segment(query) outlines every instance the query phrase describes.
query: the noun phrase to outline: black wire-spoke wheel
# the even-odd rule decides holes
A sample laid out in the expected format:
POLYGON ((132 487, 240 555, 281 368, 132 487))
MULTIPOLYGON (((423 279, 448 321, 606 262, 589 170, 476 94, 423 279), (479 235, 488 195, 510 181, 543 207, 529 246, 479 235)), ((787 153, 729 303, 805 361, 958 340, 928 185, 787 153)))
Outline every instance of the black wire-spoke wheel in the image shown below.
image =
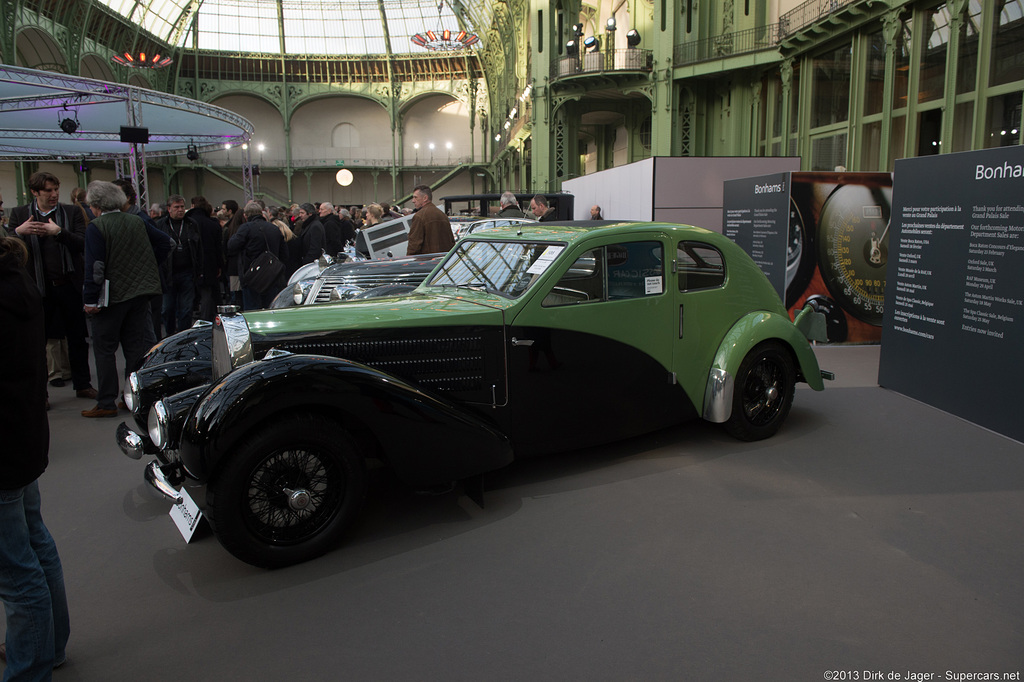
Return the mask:
POLYGON ((239 443, 229 455, 224 468, 208 486, 207 504, 217 537, 232 554, 250 564, 267 567, 280 567, 309 560, 335 547, 346 529, 358 515, 366 489, 365 463, 350 436, 333 421, 316 415, 294 415, 268 427, 239 443))
POLYGON ((307 449, 288 449, 270 454, 254 468, 250 476, 247 509, 245 515, 247 525, 255 535, 272 544, 289 545, 299 543, 320 531, 337 511, 343 494, 345 473, 328 455, 307 449))
POLYGON ((732 413, 725 426, 730 434, 741 440, 752 441, 769 437, 778 431, 789 412, 793 401, 795 389, 795 373, 793 360, 788 351, 778 342, 767 342, 757 346, 745 357, 738 370, 734 385, 732 413))

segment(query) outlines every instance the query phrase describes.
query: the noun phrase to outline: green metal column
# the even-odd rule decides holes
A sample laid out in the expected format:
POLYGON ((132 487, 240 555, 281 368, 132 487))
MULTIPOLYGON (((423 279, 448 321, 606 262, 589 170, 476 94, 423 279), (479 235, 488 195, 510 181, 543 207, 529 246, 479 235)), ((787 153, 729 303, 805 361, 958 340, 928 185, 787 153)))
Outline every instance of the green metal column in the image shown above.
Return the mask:
POLYGON ((533 187, 539 189, 549 189, 553 186, 552 103, 548 85, 551 64, 557 59, 555 13, 552 4, 546 0, 529 0, 530 53, 531 82, 534 101, 531 124, 532 165, 533 187))
POLYGON ((885 43, 885 61, 883 85, 882 112, 882 121, 878 162, 878 169, 886 169, 891 166, 890 151, 893 108, 893 92, 895 80, 895 67, 897 40, 902 28, 902 22, 897 11, 889 11, 883 18, 883 36, 885 43))
POLYGON ((966 20, 965 13, 968 7, 968 0, 948 0, 947 5, 951 14, 949 26, 949 39, 947 47, 947 54, 944 89, 944 101, 940 140, 944 145, 944 149, 940 147, 940 152, 948 152, 952 150, 952 143, 954 131, 954 122, 956 107, 956 87, 960 48, 960 29, 966 20))
POLYGON ((673 149, 673 134, 675 119, 674 94, 674 82, 672 74, 676 16, 678 15, 676 2, 670 1, 665 2, 655 1, 653 5, 653 21, 649 32, 651 37, 644 36, 643 40, 649 45, 653 52, 653 69, 650 75, 652 80, 651 95, 651 156, 671 156, 673 149))

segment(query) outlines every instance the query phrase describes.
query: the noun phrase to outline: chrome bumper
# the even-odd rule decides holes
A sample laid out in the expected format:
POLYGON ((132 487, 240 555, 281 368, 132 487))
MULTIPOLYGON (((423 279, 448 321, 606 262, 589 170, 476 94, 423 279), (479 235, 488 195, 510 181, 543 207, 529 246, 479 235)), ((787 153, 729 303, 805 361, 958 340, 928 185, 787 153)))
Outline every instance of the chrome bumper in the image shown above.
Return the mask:
MULTIPOLYGON (((153 460, 146 466, 144 475, 146 482, 164 497, 176 505, 182 503, 182 497, 164 472, 158 460, 153 460)), ((130 458, 138 460, 145 454, 143 437, 132 430, 126 423, 122 422, 116 430, 116 441, 121 450, 130 458)))
POLYGON ((176 505, 181 504, 183 499, 179 492, 169 481, 161 469, 159 462, 154 460, 147 465, 145 471, 145 479, 153 488, 170 501, 176 505))
POLYGON ((144 441, 142 437, 134 431, 123 422, 117 427, 116 434, 116 441, 122 452, 131 458, 137 460, 141 458, 144 453, 144 441))

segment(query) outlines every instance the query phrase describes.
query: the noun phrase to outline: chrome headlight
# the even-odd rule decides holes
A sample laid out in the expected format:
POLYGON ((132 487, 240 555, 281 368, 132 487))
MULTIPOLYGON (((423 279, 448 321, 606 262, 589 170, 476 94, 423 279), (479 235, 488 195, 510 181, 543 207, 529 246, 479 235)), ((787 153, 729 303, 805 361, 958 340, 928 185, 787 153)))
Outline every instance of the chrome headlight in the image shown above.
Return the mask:
POLYGON ((355 285, 338 285, 332 289, 329 296, 329 301, 334 302, 348 300, 365 290, 355 285))
POLYGON ((129 376, 123 397, 127 408, 134 414, 139 404, 140 382, 137 372, 132 372, 129 376))
POLYGON ((278 293, 269 306, 270 309, 279 309, 292 307, 302 305, 308 294, 310 288, 316 280, 309 279, 298 281, 288 285, 278 293))
POLYGON ((162 450, 167 446, 168 438, 169 414, 167 407, 162 400, 155 403, 150 411, 148 421, 148 431, 150 439, 156 448, 162 450))

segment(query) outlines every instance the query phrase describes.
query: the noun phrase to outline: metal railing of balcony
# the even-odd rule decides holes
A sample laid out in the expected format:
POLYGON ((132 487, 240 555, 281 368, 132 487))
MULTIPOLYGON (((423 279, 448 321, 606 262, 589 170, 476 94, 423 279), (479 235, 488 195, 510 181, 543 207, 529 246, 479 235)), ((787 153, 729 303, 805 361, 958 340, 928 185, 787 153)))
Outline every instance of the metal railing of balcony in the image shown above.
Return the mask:
POLYGON ((575 56, 561 58, 552 63, 551 74, 552 79, 581 74, 638 71, 651 71, 653 64, 653 51, 644 49, 628 48, 608 51, 588 52, 575 56))
POLYGON ((771 24, 765 26, 729 33, 675 46, 673 58, 675 66, 692 64, 715 59, 775 48, 780 38, 779 24, 771 24))
POLYGON ((808 0, 792 10, 782 15, 779 22, 779 38, 782 39, 823 18, 845 6, 860 1, 858 0, 808 0))

